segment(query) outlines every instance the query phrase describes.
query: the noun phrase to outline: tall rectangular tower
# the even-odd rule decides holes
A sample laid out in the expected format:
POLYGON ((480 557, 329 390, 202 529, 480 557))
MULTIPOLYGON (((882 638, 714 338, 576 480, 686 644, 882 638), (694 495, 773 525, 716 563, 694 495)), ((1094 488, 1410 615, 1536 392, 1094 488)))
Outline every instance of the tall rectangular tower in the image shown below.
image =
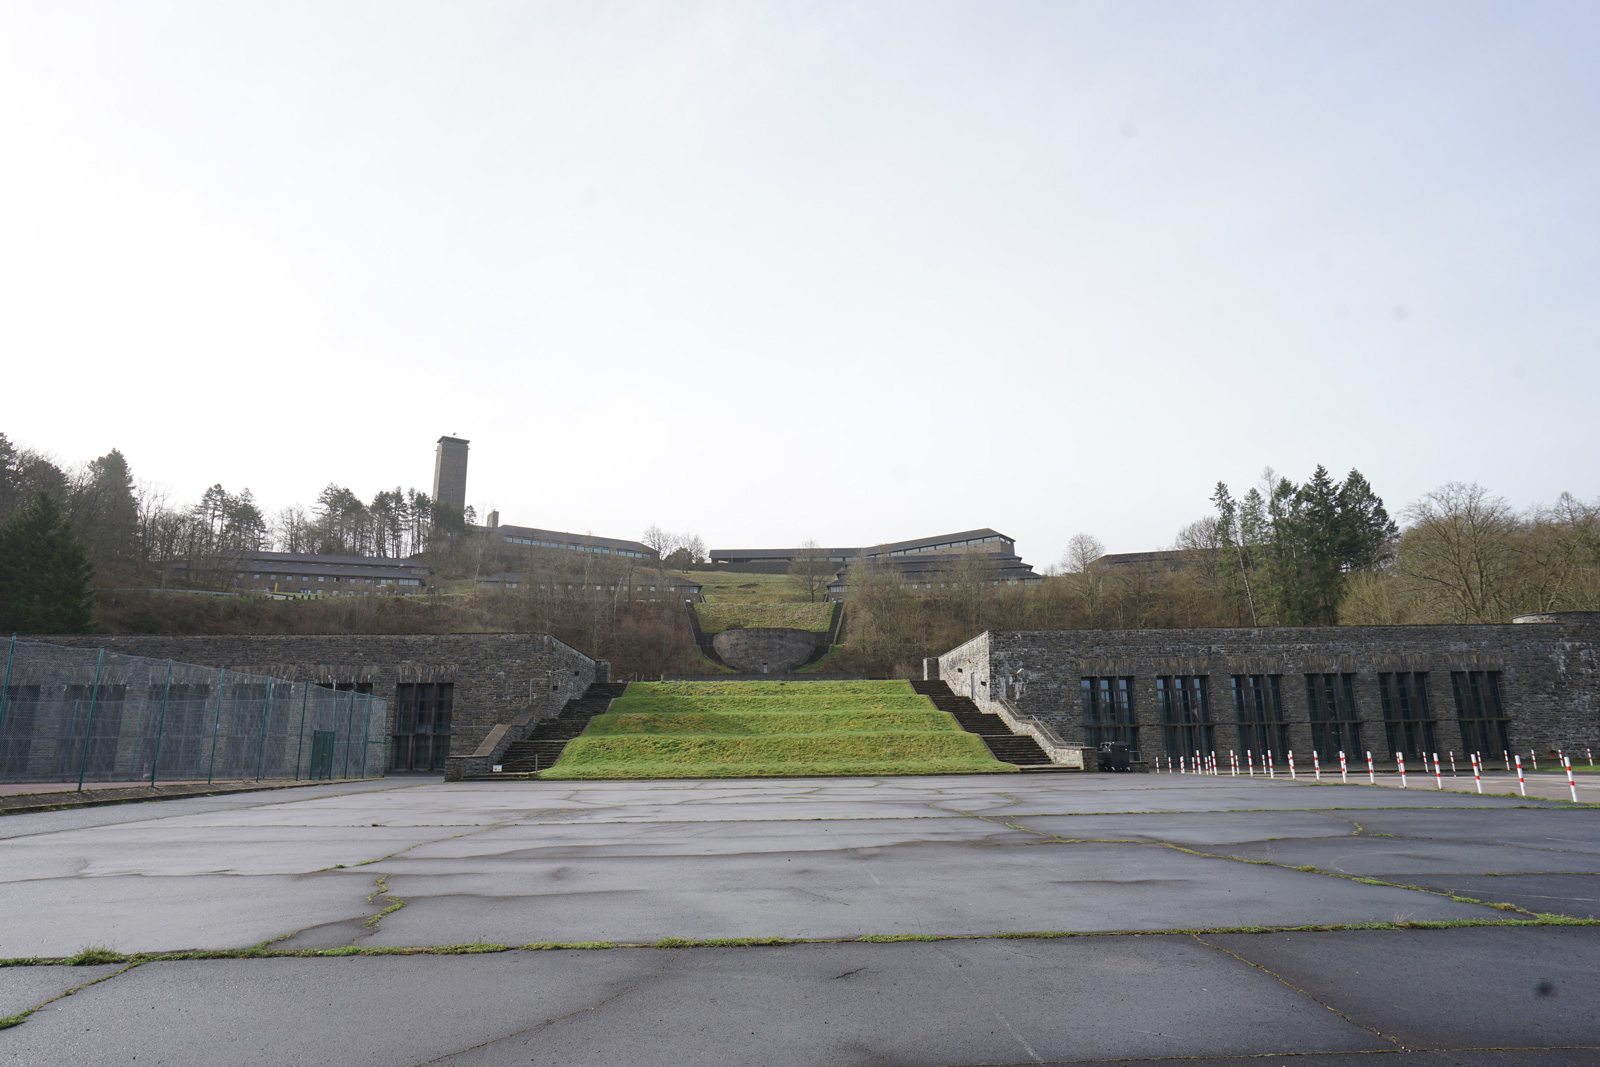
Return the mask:
POLYGON ((443 435, 438 439, 433 489, 433 499, 436 506, 447 509, 449 514, 460 517, 466 507, 466 478, 469 440, 443 435))

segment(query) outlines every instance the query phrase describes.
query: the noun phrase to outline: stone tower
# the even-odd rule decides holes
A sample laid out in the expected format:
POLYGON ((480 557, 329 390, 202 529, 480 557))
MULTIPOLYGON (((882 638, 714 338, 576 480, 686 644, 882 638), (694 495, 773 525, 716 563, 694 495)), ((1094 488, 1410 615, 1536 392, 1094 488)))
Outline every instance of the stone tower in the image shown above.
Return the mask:
POLYGON ((447 509, 451 515, 460 516, 464 511, 466 503, 466 478, 469 440, 443 435, 438 439, 433 487, 433 500, 436 506, 447 509))

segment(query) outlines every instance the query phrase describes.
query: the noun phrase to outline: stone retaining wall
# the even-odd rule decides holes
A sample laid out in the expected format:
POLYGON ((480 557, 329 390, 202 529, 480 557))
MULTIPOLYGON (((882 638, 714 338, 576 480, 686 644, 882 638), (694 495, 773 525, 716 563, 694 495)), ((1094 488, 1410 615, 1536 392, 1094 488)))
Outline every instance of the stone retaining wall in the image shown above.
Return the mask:
POLYGON ((1377 681, 1378 672, 1429 672, 1430 701, 1440 749, 1463 753, 1450 671, 1498 671, 1513 749, 1600 748, 1600 623, 1572 614, 1545 621, 1500 625, 1019 631, 987 632, 937 658, 937 674, 953 692, 972 698, 984 711, 998 712, 1000 698, 1007 698, 1022 712, 1045 721, 1067 744, 1082 744, 1085 736, 1080 681, 1085 677, 1133 677, 1133 710, 1145 751, 1160 752, 1161 722, 1154 679, 1174 675, 1208 675, 1210 712, 1218 750, 1236 747, 1230 677, 1239 674, 1280 674, 1289 748, 1308 758, 1313 745, 1304 674, 1354 673, 1357 715, 1364 747, 1383 757, 1385 733, 1377 681))
POLYGON ((446 682, 454 684, 450 756, 473 754, 496 723, 544 717, 583 693, 593 681, 609 679, 608 666, 545 634, 491 634, 401 635, 40 635, 21 638, 77 647, 103 648, 123 654, 181 661, 297 681, 370 684, 374 695, 388 702, 390 719, 385 729, 392 733, 396 686, 405 682, 446 682))

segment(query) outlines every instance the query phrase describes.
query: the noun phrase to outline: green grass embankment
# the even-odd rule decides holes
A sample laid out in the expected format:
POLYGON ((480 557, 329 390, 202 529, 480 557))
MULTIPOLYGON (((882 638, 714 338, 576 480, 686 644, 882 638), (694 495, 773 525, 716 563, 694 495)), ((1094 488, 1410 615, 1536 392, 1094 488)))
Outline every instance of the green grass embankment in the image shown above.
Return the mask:
POLYGON ((787 628, 820 633, 828 631, 833 607, 832 603, 725 603, 709 602, 696 607, 702 631, 707 634, 713 634, 736 628, 787 628))
POLYGON ((995 760, 976 736, 966 732, 903 681, 803 682, 738 681, 636 683, 565 750, 558 764, 540 775, 541 779, 777 777, 1011 772, 1015 768, 995 760))

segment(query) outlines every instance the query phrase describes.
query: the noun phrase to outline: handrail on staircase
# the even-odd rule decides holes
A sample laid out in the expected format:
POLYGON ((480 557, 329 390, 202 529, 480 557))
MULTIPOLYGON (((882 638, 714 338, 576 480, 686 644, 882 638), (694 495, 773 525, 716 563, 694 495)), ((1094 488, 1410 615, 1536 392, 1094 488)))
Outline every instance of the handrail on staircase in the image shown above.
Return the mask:
POLYGON ((1049 724, 1033 715, 1021 711, 1008 698, 998 697, 990 699, 999 709, 997 714, 1013 732, 1032 735, 1054 764, 1085 768, 1084 746, 1069 743, 1062 739, 1049 724))

